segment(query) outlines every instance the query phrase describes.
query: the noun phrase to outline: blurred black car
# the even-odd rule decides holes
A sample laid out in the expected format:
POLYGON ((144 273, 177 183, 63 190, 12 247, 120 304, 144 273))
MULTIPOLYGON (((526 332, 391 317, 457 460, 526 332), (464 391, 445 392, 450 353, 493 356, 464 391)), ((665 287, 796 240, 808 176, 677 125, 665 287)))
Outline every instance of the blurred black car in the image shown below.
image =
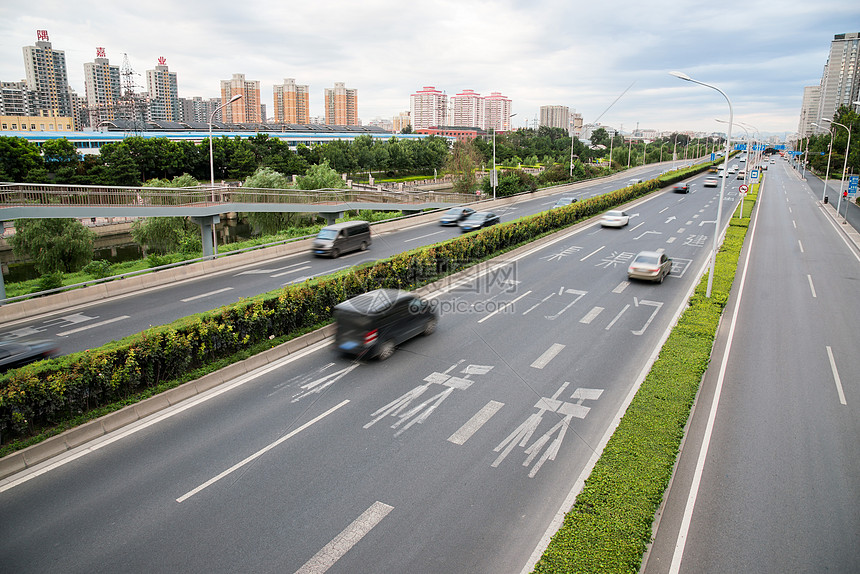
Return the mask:
POLYGON ((466 207, 457 207, 447 210, 440 219, 440 225, 456 225, 461 221, 467 218, 475 212, 473 209, 466 207))
POLYGON ((458 224, 463 232, 467 232, 487 227, 499 223, 500 219, 499 216, 491 212, 476 212, 458 224))
POLYGON ((12 340, 0 341, 0 372, 3 372, 20 367, 33 362, 53 357, 57 355, 57 345, 55 341, 51 340, 32 340, 28 341, 12 340))
POLYGON ((676 193, 689 193, 690 189, 689 184, 685 182, 680 182, 672 185, 672 191, 676 193))
POLYGON ((393 354, 397 345, 421 334, 428 335, 434 332, 438 321, 435 307, 425 300, 409 292, 393 289, 378 289, 357 296, 336 305, 333 310, 336 325, 335 346, 339 352, 361 358, 369 358, 376 357, 380 360, 385 360, 393 354))

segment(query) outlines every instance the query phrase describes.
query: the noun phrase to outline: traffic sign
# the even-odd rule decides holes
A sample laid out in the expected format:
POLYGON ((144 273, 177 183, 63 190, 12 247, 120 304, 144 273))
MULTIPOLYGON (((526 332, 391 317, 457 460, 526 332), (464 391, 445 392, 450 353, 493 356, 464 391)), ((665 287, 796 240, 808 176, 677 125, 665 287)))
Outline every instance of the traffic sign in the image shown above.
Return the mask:
POLYGON ((744 184, 743 184, 739 186, 739 193, 745 195, 748 191, 748 186, 744 184))
POLYGON ((850 197, 854 197, 857 195, 858 185, 858 179, 860 176, 856 175, 851 175, 849 179, 848 193, 850 197))
POLYGON ((759 178, 759 170, 757 169, 752 169, 750 172, 750 181, 753 182, 757 182, 759 178))

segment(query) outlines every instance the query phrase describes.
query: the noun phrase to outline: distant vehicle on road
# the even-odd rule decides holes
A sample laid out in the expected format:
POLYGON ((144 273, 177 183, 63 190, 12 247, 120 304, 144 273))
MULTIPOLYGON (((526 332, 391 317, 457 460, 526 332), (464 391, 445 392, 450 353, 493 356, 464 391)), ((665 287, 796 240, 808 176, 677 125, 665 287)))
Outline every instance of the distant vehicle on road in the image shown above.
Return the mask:
POLYGON ((446 211, 442 216, 440 220, 440 225, 456 225, 461 221, 465 219, 476 211, 467 207, 455 207, 446 211))
POLYGON ((312 246, 312 252, 317 255, 326 255, 336 259, 340 254, 356 250, 364 251, 372 243, 370 227, 368 221, 350 221, 335 224, 324 227, 313 241, 312 246))
POLYGON ((469 232, 499 223, 500 219, 499 216, 491 212, 475 212, 466 219, 460 222, 459 225, 463 232, 469 232))
POLYGON ((632 185, 642 183, 642 179, 638 178, 633 178, 628 181, 628 185, 632 185))
POLYGON ((600 220, 600 225, 604 227, 617 227, 619 228, 628 225, 629 221, 629 216, 626 212, 613 210, 614 211, 608 211, 604 213, 600 220))
POLYGON ((671 272, 672 260, 666 256, 664 252, 648 251, 639 252, 628 267, 628 279, 638 279, 662 283, 666 276, 671 272))
POLYGON ((0 372, 5 372, 12 369, 18 368, 33 362, 53 357, 57 355, 57 345, 55 341, 50 339, 42 340, 10 340, 0 341, 0 372))
POLYGON ((746 171, 744 170, 739 170, 737 174, 736 179, 741 180, 745 179, 746 173, 746 171))
POLYGON ((708 177, 704 180, 703 185, 703 187, 717 187, 719 183, 719 179, 716 177, 708 177))
POLYGON ((427 301, 409 292, 393 289, 379 289, 362 294, 336 305, 333 310, 336 330, 335 339, 335 347, 341 353, 361 358, 377 358, 385 361, 393 354, 397 346, 416 336, 432 334, 436 329, 438 318, 435 308, 427 301))
POLYGON ((553 209, 567 206, 577 202, 578 200, 577 198, 561 197, 552 208, 553 209))
POLYGON ((684 182, 680 182, 672 185, 672 191, 676 193, 689 193, 690 187, 688 183, 684 182))

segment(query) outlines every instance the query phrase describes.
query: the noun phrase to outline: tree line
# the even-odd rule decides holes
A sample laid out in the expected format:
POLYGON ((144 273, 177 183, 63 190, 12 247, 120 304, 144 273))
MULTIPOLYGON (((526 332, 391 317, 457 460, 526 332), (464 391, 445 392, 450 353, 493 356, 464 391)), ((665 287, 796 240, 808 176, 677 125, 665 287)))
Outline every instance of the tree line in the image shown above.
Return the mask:
POLYGON ((798 141, 798 151, 804 152, 804 156, 810 168, 823 176, 827 170, 829 158, 829 172, 831 176, 842 177, 844 165, 848 174, 857 174, 860 170, 860 115, 847 106, 842 106, 837 111, 832 121, 847 126, 851 132, 851 147, 847 150, 848 156, 846 163, 846 151, 848 144, 849 132, 843 127, 830 124, 822 124, 823 128, 831 127, 829 132, 811 135, 798 141))

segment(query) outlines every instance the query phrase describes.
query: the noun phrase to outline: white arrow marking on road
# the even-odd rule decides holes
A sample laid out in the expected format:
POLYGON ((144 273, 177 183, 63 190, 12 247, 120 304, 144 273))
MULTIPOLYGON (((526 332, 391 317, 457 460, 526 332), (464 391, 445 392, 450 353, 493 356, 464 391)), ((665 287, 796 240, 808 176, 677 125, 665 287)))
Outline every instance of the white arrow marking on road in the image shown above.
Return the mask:
POLYGON ((652 306, 656 308, 644 325, 641 330, 637 331, 630 330, 635 335, 642 335, 656 316, 663 304, 662 302, 656 302, 643 300, 641 301, 634 297, 634 303, 637 307, 641 305, 648 306, 652 306))
POLYGON ((103 326, 111 323, 129 318, 130 317, 125 315, 116 317, 75 329, 59 333, 57 333, 57 336, 65 336, 76 333, 84 331, 90 329, 103 326))
POLYGON ((652 231, 645 231, 647 232, 643 232, 642 234, 635 238, 637 240, 649 234, 662 234, 662 232, 652 231))
POLYGON ((674 220, 677 219, 676 216, 671 216, 663 223, 669 223, 674 220))

